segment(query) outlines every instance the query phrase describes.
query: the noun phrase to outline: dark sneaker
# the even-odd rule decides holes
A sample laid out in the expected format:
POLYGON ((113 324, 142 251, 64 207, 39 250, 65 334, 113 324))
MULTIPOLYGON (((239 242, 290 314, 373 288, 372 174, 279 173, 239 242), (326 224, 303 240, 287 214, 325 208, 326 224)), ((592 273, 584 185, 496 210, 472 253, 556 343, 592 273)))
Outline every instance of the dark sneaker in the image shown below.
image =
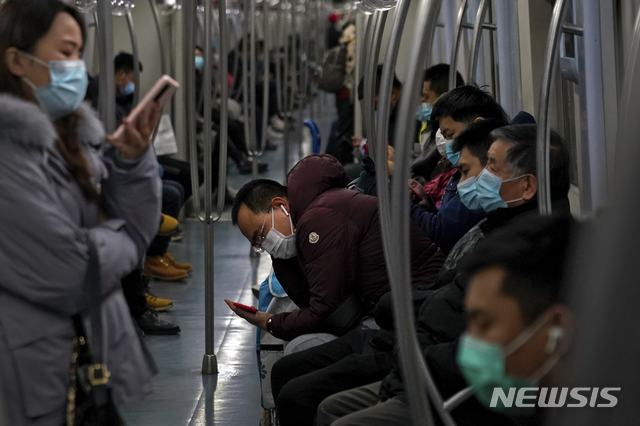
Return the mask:
POLYGON ((148 309, 143 315, 135 319, 139 327, 148 335, 174 335, 180 333, 181 330, 179 326, 159 319, 156 313, 148 309))

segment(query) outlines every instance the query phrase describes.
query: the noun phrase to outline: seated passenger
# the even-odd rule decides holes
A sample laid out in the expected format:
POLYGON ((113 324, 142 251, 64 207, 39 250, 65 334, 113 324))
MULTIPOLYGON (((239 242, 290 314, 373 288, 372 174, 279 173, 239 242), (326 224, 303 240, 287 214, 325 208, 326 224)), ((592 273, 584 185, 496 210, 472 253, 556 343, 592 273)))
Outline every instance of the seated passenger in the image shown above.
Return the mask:
MULTIPOLYGON (((271 180, 255 180, 245 185, 236 196, 232 212, 232 220, 254 247, 265 250, 271 254, 275 273, 287 293, 300 309, 294 312, 273 315, 262 312, 252 313, 236 308, 230 300, 226 302, 235 313, 283 340, 290 340, 303 334, 325 331, 334 334, 343 334, 355 325, 389 288, 378 214, 378 204, 376 199, 345 188, 347 180, 344 168, 334 157, 324 154, 309 156, 299 162, 287 175, 287 188, 271 180), (356 304, 355 315, 351 315, 350 303, 356 304)), ((415 288, 430 288, 442 264, 443 257, 432 242, 416 229, 412 235, 412 283, 415 288)))
MULTIPOLYGON (((429 181, 446 170, 453 169, 446 156, 446 152, 442 151, 436 143, 436 136, 438 122, 432 116, 433 108, 439 98, 449 91, 449 64, 442 63, 428 68, 425 72, 421 98, 422 104, 416 112, 416 117, 420 123, 420 154, 413 162, 411 168, 412 176, 420 176, 429 181)), ((459 72, 456 72, 456 87, 464 85, 464 81, 459 72)), ((435 195, 430 194, 435 201, 435 195)))
MULTIPOLYGON (((151 391, 151 379, 157 369, 128 315, 119 280, 136 266, 158 229, 160 204, 160 179, 150 141, 159 113, 157 106, 151 114, 143 114, 135 123, 126 122, 123 138, 105 137, 104 130, 94 111, 82 101, 87 89, 87 74, 82 55, 86 40, 85 21, 77 10, 56 0, 7 0, 0 7, 0 142, 3 151, 0 157, 0 263, 2 271, 0 278, 0 397, 4 396, 9 425, 61 425, 66 423, 67 394, 70 383, 70 366, 76 334, 72 315, 80 321, 89 319, 89 295, 97 296, 102 318, 103 342, 102 353, 111 377, 106 376, 113 399, 118 405, 138 399, 151 391)), ((99 338, 86 326, 84 332, 90 344, 99 338)))
MULTIPOLYGON (((423 201, 420 205, 412 203, 410 214, 414 223, 429 236, 440 249, 448 253, 462 236, 485 216, 485 212, 471 210, 462 203, 458 188, 459 182, 463 183, 469 179, 473 180, 483 170, 487 163, 487 152, 492 142, 489 138, 490 132, 504 124, 492 119, 487 119, 474 122, 454 140, 454 152, 461 152, 458 170, 450 180, 440 208, 435 207, 434 203, 430 202, 429 196, 422 192, 423 201)), ((420 185, 412 180, 414 191, 420 189, 420 185)))
MULTIPOLYGON (((467 384, 471 386, 475 398, 489 408, 498 388, 507 396, 524 387, 540 386, 549 388, 567 386, 559 381, 562 358, 567 354, 573 332, 571 311, 563 297, 565 292, 566 265, 570 264, 570 247, 572 242, 574 222, 570 214, 521 222, 498 233, 478 245, 478 249, 465 259, 462 269, 470 278, 465 298, 465 308, 468 320, 467 329, 458 343, 457 364, 467 384)), ((506 414, 521 423, 544 424, 543 413, 540 409, 520 411, 514 406, 510 408, 504 405, 503 400, 496 397, 496 403, 491 410, 506 414)))
MULTIPOLYGON (((491 134, 492 144, 488 154, 488 165, 473 182, 472 199, 479 199, 478 205, 487 213, 487 217, 463 236, 449 254, 436 282, 437 291, 430 294, 421 306, 417 326, 418 340, 426 361, 436 376, 442 396, 446 399, 462 389, 455 363, 455 342, 465 330, 463 307, 466 284, 461 274, 457 273, 460 260, 468 253, 472 253, 477 243, 486 236, 510 223, 515 218, 535 218, 537 214, 536 125, 512 125, 496 129, 491 134)), ((391 372, 382 382, 372 383, 367 389, 360 388, 336 395, 323 401, 318 410, 318 426, 351 424, 362 419, 362 424, 374 425, 405 425, 410 424, 408 411, 401 412, 398 408, 398 402, 407 403, 400 363, 396 362, 391 372), (358 405, 350 404, 353 396, 360 398, 358 405)), ((550 157, 550 177, 551 195, 556 211, 569 214, 568 194, 569 186, 569 153, 561 138, 552 131, 550 157)), ((462 415, 465 411, 455 410, 454 415, 462 415)), ((492 419, 488 424, 497 424, 492 419)))

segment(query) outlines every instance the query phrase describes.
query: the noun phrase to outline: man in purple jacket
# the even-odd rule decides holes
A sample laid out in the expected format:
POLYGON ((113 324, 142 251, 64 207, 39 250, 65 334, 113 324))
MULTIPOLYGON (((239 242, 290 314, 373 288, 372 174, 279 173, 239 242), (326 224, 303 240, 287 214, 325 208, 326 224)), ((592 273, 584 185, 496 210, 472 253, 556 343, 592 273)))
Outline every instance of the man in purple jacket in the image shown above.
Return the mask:
MULTIPOLYGON (((287 293, 300 309, 292 312, 273 315, 263 312, 251 312, 235 307, 231 301, 227 301, 230 308, 238 315, 284 340, 290 340, 303 334, 325 332, 341 335, 355 326, 358 322, 390 288, 386 268, 376 198, 346 189, 347 179, 344 168, 334 157, 327 155, 313 155, 302 160, 288 173, 287 188, 272 180, 256 180, 248 183, 237 193, 232 212, 232 220, 255 249, 267 251, 272 256, 275 273, 287 293)), ((412 284, 415 289, 430 289, 443 263, 443 255, 426 236, 415 227, 411 237, 412 257, 412 284)))

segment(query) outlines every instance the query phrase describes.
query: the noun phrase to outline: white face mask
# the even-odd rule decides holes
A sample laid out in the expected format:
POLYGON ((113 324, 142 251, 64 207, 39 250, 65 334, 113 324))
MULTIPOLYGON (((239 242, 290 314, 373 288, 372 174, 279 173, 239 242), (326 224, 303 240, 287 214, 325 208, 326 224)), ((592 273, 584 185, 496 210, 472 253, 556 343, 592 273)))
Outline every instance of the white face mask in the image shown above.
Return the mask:
POLYGON ((447 158, 446 147, 447 143, 449 143, 442 134, 440 129, 438 129, 436 133, 435 140, 436 146, 438 150, 442 157, 447 158))
POLYGON ((275 223, 274 213, 272 209, 272 226, 261 245, 262 248, 272 256, 279 259, 289 259, 296 256, 296 245, 295 232, 290 215, 283 206, 279 206, 289 218, 291 229, 291 235, 286 237, 281 233, 275 229, 274 225, 275 223))

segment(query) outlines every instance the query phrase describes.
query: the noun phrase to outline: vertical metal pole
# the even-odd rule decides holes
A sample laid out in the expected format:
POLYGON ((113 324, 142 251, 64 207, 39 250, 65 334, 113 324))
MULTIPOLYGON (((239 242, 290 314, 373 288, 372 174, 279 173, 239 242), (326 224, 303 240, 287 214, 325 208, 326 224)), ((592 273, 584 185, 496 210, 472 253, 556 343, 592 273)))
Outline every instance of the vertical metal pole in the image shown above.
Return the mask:
POLYGON ((160 16, 154 0, 149 0, 150 6, 153 13, 154 21, 156 28, 158 37, 158 41, 160 49, 161 65, 161 74, 168 74, 168 64, 165 49, 166 45, 162 31, 160 20, 160 16))
POLYGON ((282 95, 283 97, 282 76, 282 70, 281 66, 282 62, 282 50, 281 52, 282 44, 282 40, 281 38, 284 30, 283 23, 282 10, 283 2, 284 1, 280 0, 277 7, 277 24, 278 32, 277 30, 278 38, 275 43, 276 61, 275 59, 276 67, 276 76, 275 74, 276 85, 277 101, 278 107, 281 112, 284 112, 282 95))
POLYGON ((257 179, 258 175, 258 169, 259 153, 260 147, 265 145, 266 134, 262 134, 262 140, 258 142, 257 135, 257 113, 256 104, 257 64, 256 45, 257 41, 256 26, 256 0, 248 0, 250 5, 249 17, 250 43, 250 81, 250 86, 246 92, 251 93, 250 100, 251 117, 250 126, 252 142, 252 179, 257 179))
POLYGON ((205 218, 202 214, 199 194, 200 190, 198 163, 198 152, 196 137, 196 120, 198 112, 196 105, 196 81, 195 58, 195 45, 196 17, 197 11, 196 0, 184 0, 182 10, 184 35, 183 33, 183 47, 185 60, 183 65, 185 77, 185 86, 183 89, 183 97, 186 108, 186 117, 187 121, 186 132, 187 141, 189 149, 189 155, 192 189, 192 200, 195 212, 200 221, 204 222, 205 218))
POLYGON ((290 107, 291 104, 289 99, 292 92, 291 85, 289 80, 290 68, 290 51, 289 28, 291 28, 289 24, 289 14, 287 10, 288 3, 287 0, 281 0, 283 4, 285 23, 283 28, 284 32, 284 59, 283 94, 283 100, 285 128, 283 145, 284 143, 284 170, 285 180, 283 181, 286 185, 286 177, 289 170, 289 163, 290 151, 289 153, 290 131, 289 127, 291 110, 290 107))
POLYGON ((498 100, 505 110, 512 116, 518 113, 521 109, 520 60, 518 46, 517 17, 516 0, 507 0, 496 5, 496 25, 498 33, 496 38, 497 40, 497 52, 499 68, 499 78, 500 96, 498 100))
POLYGON ((455 33, 455 37, 450 64, 449 77, 449 90, 453 90, 456 86, 457 76, 457 66, 462 33, 465 14, 468 6, 468 0, 464 0, 460 8, 456 25, 455 33))
POLYGON ((538 118, 537 145, 537 168, 538 194, 539 210, 542 215, 550 215, 552 211, 552 207, 550 189, 550 166, 549 162, 550 136, 549 104, 551 88, 554 74, 556 61, 558 54, 558 47, 562 26, 563 17, 567 4, 567 0, 558 0, 554 6, 552 20, 549 32, 547 48, 545 55, 545 59, 542 84, 540 94, 540 99, 537 117, 538 118))
POLYGON ((250 0, 244 0, 243 19, 242 54, 242 88, 244 124, 244 128, 245 140, 248 146, 248 151, 250 154, 256 151, 255 141, 251 133, 251 116, 252 110, 250 106, 251 101, 250 97, 251 93, 249 89, 249 46, 250 42, 249 37, 249 16, 248 8, 250 0))
POLYGON ((362 100, 362 120, 364 135, 368 138, 373 138, 372 123, 371 121, 372 115, 371 97, 366 93, 371 89, 374 70, 367 66, 371 54, 374 37, 374 32, 381 12, 376 12, 366 18, 365 27, 366 25, 364 39, 361 45, 363 47, 360 56, 360 68, 363 72, 363 91, 364 97, 362 100))
POLYGON ((99 81, 100 104, 99 107, 100 116, 108 135, 112 133, 116 130, 116 122, 115 111, 116 107, 114 90, 115 91, 114 46, 112 24, 112 20, 111 3, 107 1, 100 1, 97 6, 98 23, 100 31, 100 36, 98 41, 101 75, 99 81))
MULTIPOLYGON (((377 11, 375 15, 376 17, 374 21, 373 36, 368 57, 367 58, 367 64, 365 72, 365 90, 364 94, 365 106, 364 114, 369 114, 368 122, 369 126, 367 137, 371 140, 370 146, 375 149, 375 145, 377 141, 376 136, 376 111, 375 98, 377 94, 376 86, 377 78, 377 72, 381 43, 388 12, 386 11, 377 11)), ((392 73, 395 77, 395 68, 392 73)), ((386 140, 381 143, 386 144, 386 140)), ((378 120, 381 118, 378 114, 378 120)))
POLYGON ((483 27, 487 10, 491 0, 481 0, 477 14, 474 27, 473 34, 471 52, 467 77, 469 82, 476 82, 476 77, 479 52, 482 39, 483 27))
POLYGON ((584 0, 578 3, 578 17, 582 21, 583 37, 578 37, 578 67, 580 75, 579 81, 581 121, 580 154, 579 183, 581 210, 582 214, 589 214, 606 205, 608 191, 607 162, 606 149, 602 51, 600 25, 600 2, 596 0, 584 0))
MULTIPOLYGON (((391 92, 402 36, 405 26, 411 0, 398 0, 396 11, 383 66, 381 79, 378 108, 380 116, 377 123, 377 139, 371 152, 378 172, 376 174, 377 191, 379 203, 381 228, 385 248, 391 244, 391 204, 388 180, 387 147, 389 115, 391 92)), ((387 266, 390 262, 390 251, 384 250, 387 266)))
POLYGON ((404 95, 400 99, 398 115, 399 119, 395 130, 396 152, 394 173, 391 198, 392 216, 383 220, 393 222, 394 227, 390 244, 385 244, 385 250, 390 252, 388 265, 393 301, 393 309, 395 328, 399 344, 403 375, 414 425, 434 425, 429 398, 445 425, 454 425, 452 418, 444 409, 444 404, 422 355, 416 336, 412 304, 409 232, 409 204, 407 200, 407 182, 409 178, 413 141, 411 137, 415 120, 413 112, 418 101, 423 78, 424 59, 431 47, 442 0, 427 0, 420 3, 416 20, 422 24, 415 27, 407 77, 404 84, 404 95))
POLYGON ((140 92, 140 68, 139 53, 136 35, 132 17, 130 10, 127 10, 126 19, 130 35, 131 41, 133 58, 134 66, 134 82, 135 88, 134 92, 133 105, 137 105, 139 100, 140 92))
POLYGON ((450 1, 446 1, 443 5, 443 17, 445 25, 444 31, 445 35, 445 52, 452 52, 454 47, 456 32, 455 2, 450 1))
MULTIPOLYGON (((261 153, 265 149, 268 142, 268 137, 267 132, 269 124, 269 107, 270 65, 270 36, 269 13, 269 5, 267 0, 262 1, 263 13, 264 41, 263 80, 263 103, 262 107, 263 111, 262 132, 262 146, 261 153)), ((253 173, 257 178, 258 168, 258 158, 254 158, 253 165, 253 173)), ((256 68, 254 72, 257 72, 257 66, 256 68)))
POLYGON ((234 47, 235 52, 234 56, 233 67, 233 87, 238 89, 233 91, 233 95, 234 99, 238 99, 241 92, 241 84, 239 87, 238 82, 239 68, 239 49, 240 37, 238 37, 237 24, 238 26, 238 15, 234 14, 230 17, 233 24, 234 47))
MULTIPOLYGON (((219 45, 220 53, 220 79, 221 83, 220 116, 220 146, 217 207, 216 214, 213 220, 215 222, 221 219, 225 204, 227 168, 228 134, 228 108, 229 88, 227 79, 228 71, 228 54, 229 49, 227 11, 226 0, 217 0, 218 4, 219 25, 220 33, 219 45)), ((212 287, 211 292, 212 297, 211 301, 212 311, 213 313, 213 280, 211 282, 212 287)), ((210 321, 213 322, 213 315, 210 321)))
MULTIPOLYGON (((212 57, 211 53, 212 31, 212 7, 210 1, 205 1, 204 8, 204 68, 203 72, 204 112, 204 168, 205 190, 204 198, 205 218, 205 331, 205 347, 206 351, 203 359, 202 374, 218 374, 217 360, 214 350, 214 334, 213 321, 214 317, 213 304, 213 284, 214 276, 213 269, 214 257, 213 246, 214 242, 212 212, 212 153, 213 149, 211 133, 212 123, 212 57)), ((217 195, 224 198, 224 192, 217 195)))

